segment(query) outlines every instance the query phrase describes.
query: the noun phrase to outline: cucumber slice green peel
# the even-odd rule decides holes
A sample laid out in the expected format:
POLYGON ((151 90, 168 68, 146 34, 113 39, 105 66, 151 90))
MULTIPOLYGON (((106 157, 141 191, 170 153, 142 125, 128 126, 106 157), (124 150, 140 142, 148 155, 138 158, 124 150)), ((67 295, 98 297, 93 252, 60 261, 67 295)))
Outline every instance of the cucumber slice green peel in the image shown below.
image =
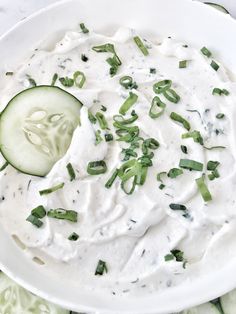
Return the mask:
POLYGON ((58 87, 42 85, 27 89, 19 93, 10 101, 2 112, 0 118, 0 149, 3 156, 12 166, 21 172, 32 175, 39 176, 44 176, 50 171, 52 167, 66 152, 71 142, 72 136, 75 129, 80 124, 80 111, 82 104, 78 99, 69 93, 58 87))
POLYGON ((10 279, 4 274, 0 270, 0 312, 3 313, 15 314, 19 313, 30 314, 40 314, 44 313, 53 314, 69 314, 69 310, 65 310, 34 295, 23 288, 19 286, 10 279))
POLYGON ((230 14, 228 10, 224 7, 222 5, 210 2, 204 2, 204 3, 213 7, 224 13, 229 14, 230 14))

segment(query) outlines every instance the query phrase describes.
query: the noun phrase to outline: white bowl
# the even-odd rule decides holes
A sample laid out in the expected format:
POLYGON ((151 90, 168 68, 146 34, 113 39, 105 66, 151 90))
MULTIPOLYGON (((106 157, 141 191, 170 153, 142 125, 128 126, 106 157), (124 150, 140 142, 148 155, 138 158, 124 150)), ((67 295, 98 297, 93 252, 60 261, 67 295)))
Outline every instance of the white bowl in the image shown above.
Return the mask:
MULTIPOLYGON (((62 35, 63 31, 77 26, 79 22, 85 22, 89 27, 101 32, 112 33, 121 25, 132 27, 145 35, 172 36, 198 47, 206 46, 233 71, 236 72, 236 62, 234 46, 234 40, 236 36, 236 23, 231 17, 201 3, 188 0, 122 0, 118 1, 104 0, 67 0, 48 7, 26 19, 18 24, 6 34, 0 38, 0 75, 4 74, 7 66, 13 66, 21 61, 31 48, 35 48, 38 42, 52 34, 62 35)), ((103 295, 77 290, 65 281, 61 282, 59 275, 52 277, 25 255, 13 241, 9 235, 0 228, 0 268, 13 279, 30 291, 63 307, 78 311, 91 312, 95 311, 103 313, 134 313, 138 314, 151 313, 159 314, 174 312, 202 303, 219 296, 236 287, 236 276, 233 276, 236 268, 236 258, 229 261, 221 271, 209 273, 206 277, 197 279, 193 282, 180 287, 170 288, 161 293, 157 292, 151 295, 137 298, 132 297, 126 298, 103 295)))

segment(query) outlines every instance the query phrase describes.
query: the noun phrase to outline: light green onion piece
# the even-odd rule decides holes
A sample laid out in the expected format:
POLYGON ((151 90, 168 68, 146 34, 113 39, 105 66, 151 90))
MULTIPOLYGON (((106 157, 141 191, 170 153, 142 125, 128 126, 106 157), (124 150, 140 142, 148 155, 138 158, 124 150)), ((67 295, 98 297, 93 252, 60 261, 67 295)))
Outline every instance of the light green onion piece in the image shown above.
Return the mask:
POLYGON ((63 188, 64 187, 64 183, 60 183, 60 184, 54 186, 50 188, 45 189, 40 191, 39 192, 40 195, 46 195, 57 191, 58 190, 63 188))
POLYGON ((163 80, 161 81, 160 81, 154 84, 153 86, 153 90, 156 94, 160 94, 161 93, 165 90, 170 88, 172 84, 172 81, 170 80, 163 80))
POLYGON ((168 177, 172 178, 176 178, 178 176, 183 174, 183 170, 178 168, 174 168, 170 169, 167 175, 168 177))
POLYGON ((56 72, 53 76, 51 84, 51 86, 54 86, 58 78, 58 74, 56 72))
POLYGON ((73 75, 74 82, 77 87, 82 88, 86 80, 86 78, 83 72, 80 71, 76 71, 73 75))
POLYGON ((171 88, 163 90, 163 96, 171 102, 176 103, 178 103, 180 100, 180 96, 172 89, 171 88))
POLYGON ((45 206, 40 205, 31 210, 31 215, 32 215, 38 218, 44 218, 46 215, 46 211, 44 207, 45 206))
POLYGON ((74 84, 74 80, 68 77, 62 77, 60 78, 59 79, 60 82, 63 86, 68 87, 72 87, 74 84))
POLYGON ((182 139, 191 138, 193 138, 194 142, 199 143, 201 145, 203 145, 203 139, 199 131, 193 130, 195 131, 184 133, 186 134, 182 134, 182 139))
POLYGON ((186 68, 187 66, 187 60, 181 60, 183 61, 179 61, 179 68, 186 68))
POLYGON ((202 171, 203 169, 203 164, 199 162, 193 160, 187 159, 180 159, 179 166, 181 168, 197 171, 202 171))
POLYGON ((66 167, 69 175, 70 177, 70 181, 71 181, 75 180, 76 176, 75 172, 71 163, 68 163, 66 167))
POLYGON ((219 71, 218 70, 220 66, 213 60, 212 61, 210 65, 215 71, 219 71))
POLYGON ((212 53, 205 47, 204 46, 201 50, 202 54, 208 57, 208 58, 211 57, 212 53))
POLYGON ((156 180, 163 183, 163 181, 161 177, 167 174, 167 172, 160 172, 161 173, 158 173, 156 178, 158 179, 156 180))
POLYGON ((104 130, 108 128, 108 124, 106 120, 104 115, 102 113, 98 112, 95 114, 95 116, 97 119, 102 130, 104 130))
POLYGON ((92 124, 96 124, 97 119, 95 117, 88 109, 88 118, 92 124))
POLYGON ((214 171, 220 164, 220 162, 216 161, 210 161, 212 160, 208 161, 207 166, 207 170, 212 171, 214 171))
POLYGON ((106 181, 105 187, 109 189, 112 185, 116 178, 117 178, 119 170, 117 169, 116 168, 112 175, 107 182, 106 181))
POLYGON ((98 129, 95 133, 96 140, 95 141, 95 145, 96 145, 100 144, 103 140, 103 138, 101 136, 101 131, 99 130, 98 129))
POLYGON ((145 57, 146 56, 149 54, 149 53, 143 42, 140 38, 141 37, 136 36, 132 39, 134 39, 134 41, 145 57))
POLYGON ((188 121, 178 114, 174 112, 171 112, 170 117, 173 120, 182 124, 184 128, 188 130, 189 131, 191 127, 190 123, 188 121))
POLYGON ((161 100, 158 96, 155 96, 152 101, 152 102, 149 112, 149 116, 153 119, 160 117, 164 112, 166 105, 161 100))
POLYGON ((122 77, 121 77, 119 81, 120 85, 124 87, 126 89, 137 89, 138 87, 136 83, 137 82, 134 82, 132 77, 128 76, 124 76, 122 77))
POLYGON ((130 91, 129 96, 122 105, 119 110, 119 113, 123 115, 125 115, 128 110, 136 103, 138 99, 138 95, 135 94, 131 92, 130 91))
POLYGON ((205 202, 211 201, 212 199, 211 193, 209 191, 207 186, 204 181, 204 176, 201 177, 195 180, 198 187, 199 192, 200 192, 202 197, 205 202))
POLYGON ((73 222, 77 222, 77 219, 78 215, 76 211, 72 210, 66 210, 62 208, 59 208, 55 209, 50 209, 47 214, 47 216, 52 218, 66 220, 73 222))
POLYGON ((27 221, 29 222, 38 228, 40 228, 43 224, 43 223, 40 219, 35 216, 31 214, 31 215, 28 216, 26 220, 27 221))
POLYGON ((107 171, 107 167, 106 164, 104 160, 99 160, 101 161, 95 161, 89 162, 87 166, 87 170, 88 174, 93 175, 97 175, 105 173, 107 171))
POLYGON ((80 27, 82 31, 84 34, 89 33, 89 30, 85 27, 84 23, 80 23, 80 27))

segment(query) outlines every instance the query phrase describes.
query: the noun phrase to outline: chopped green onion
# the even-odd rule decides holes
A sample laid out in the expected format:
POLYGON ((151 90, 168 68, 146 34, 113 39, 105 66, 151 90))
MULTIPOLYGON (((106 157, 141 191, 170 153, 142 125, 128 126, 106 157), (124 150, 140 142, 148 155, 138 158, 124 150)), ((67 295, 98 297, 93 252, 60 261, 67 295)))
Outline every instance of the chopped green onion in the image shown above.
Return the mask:
POLYGON ((169 88, 170 89, 165 89, 163 92, 163 96, 165 96, 168 101, 169 99, 169 101, 174 103, 178 103, 180 99, 180 97, 173 89, 169 88))
POLYGON ((187 66, 187 60, 181 60, 183 61, 179 61, 179 68, 186 68, 187 66))
POLYGON ((97 119, 100 126, 102 130, 104 130, 108 128, 108 125, 104 115, 102 113, 98 112, 95 114, 95 116, 97 119))
POLYGON ((51 84, 51 86, 54 86, 58 78, 58 74, 56 72, 53 76, 51 84))
POLYGON ((95 141, 95 145, 96 145, 100 144, 103 140, 103 138, 101 136, 101 131, 99 130, 98 129, 95 133, 96 140, 95 141))
POLYGON ((157 177, 157 181, 162 182, 163 182, 162 178, 160 177, 167 174, 167 172, 160 172, 159 174, 158 172, 156 179, 157 177))
POLYGON ((170 169, 167 175, 168 177, 172 178, 176 178, 178 176, 183 174, 183 170, 178 168, 174 168, 170 169))
POLYGON ((212 61, 210 65, 215 71, 219 71, 218 70, 220 66, 213 60, 212 61))
POLYGON ((38 228, 40 228, 43 224, 43 223, 40 219, 35 216, 31 214, 31 216, 30 214, 26 220, 38 228))
POLYGON ((203 169, 203 164, 199 162, 193 160, 187 159, 180 159, 179 166, 181 168, 197 171, 202 171, 203 169))
POLYGON ((73 232, 68 238, 68 240, 73 241, 77 241, 79 237, 79 235, 77 233, 73 232))
POLYGON ((148 153, 148 149, 155 150, 158 148, 159 148, 160 144, 159 143, 156 139, 152 138, 147 138, 149 139, 144 140, 142 144, 142 151, 144 155, 147 155, 148 153))
POLYGON ((226 149, 226 147, 224 146, 215 146, 209 147, 203 146, 204 148, 208 150, 219 149, 226 149))
POLYGON ((202 197, 205 202, 207 202, 212 200, 212 197, 204 181, 204 176, 201 177, 195 180, 202 197))
POLYGON ((164 184, 160 184, 159 187, 160 191, 161 190, 165 188, 165 185, 164 184))
POLYGON ((84 34, 89 33, 89 30, 85 27, 84 23, 80 23, 80 27, 82 31, 84 34))
POLYGON ((60 78, 59 79, 59 80, 63 86, 68 87, 72 87, 74 84, 74 80, 68 77, 62 77, 60 78))
POLYGON ((187 209, 185 205, 172 203, 168 206, 173 210, 179 210, 186 211, 187 209))
MULTIPOLYGON (((113 120, 118 123, 119 123, 119 125, 130 124, 132 123, 138 119, 138 115, 136 114, 134 110, 131 113, 132 118, 126 119, 121 115, 115 115, 113 116, 113 120)), ((114 126, 119 127, 117 123, 115 126, 113 123, 114 126)))
POLYGON ((147 175, 148 167, 144 165, 144 166, 141 167, 140 172, 137 173, 136 178, 136 184, 139 185, 143 185, 145 183, 147 175))
POLYGON ((1 171, 5 170, 5 168, 10 164, 6 161, 0 168, 0 172, 3 172, 1 171))
POLYGON ((207 170, 212 171, 214 171, 220 164, 220 162, 216 161, 208 161, 207 166, 207 170))
POLYGON ((74 82, 75 84, 78 88, 82 88, 86 80, 86 78, 83 72, 79 71, 76 71, 73 75, 74 82))
POLYGON ((228 90, 224 89, 222 89, 222 94, 226 95, 227 97, 230 93, 228 90))
POLYGON ((113 141, 113 135, 111 134, 105 134, 105 140, 106 142, 113 141))
POLYGON ((11 72, 9 71, 5 73, 6 76, 10 76, 14 75, 14 72, 11 72))
POLYGON ((184 261, 184 257, 183 256, 184 254, 181 250, 175 249, 170 251, 173 255, 175 258, 177 262, 181 262, 184 261))
POLYGON ((101 107, 101 111, 106 112, 107 110, 107 109, 103 104, 101 107))
POLYGON ((182 139, 191 138, 193 138, 194 142, 199 143, 201 145, 203 145, 203 139, 199 131, 193 130, 195 131, 184 133, 186 134, 182 134, 182 139))
POLYGON ((56 208, 58 209, 50 209, 47 214, 47 216, 52 218, 66 220, 73 222, 77 222, 78 213, 76 211, 72 210, 67 210, 60 208, 56 208))
POLYGON ((217 119, 223 119, 225 116, 226 115, 222 113, 218 113, 216 116, 217 119))
POLYGON ((96 124, 97 119, 95 117, 88 109, 88 118, 92 124, 96 124))
POLYGON ((115 53, 115 49, 113 44, 107 43, 108 44, 98 45, 100 46, 95 46, 91 49, 94 50, 96 52, 100 53, 104 52, 108 52, 115 53))
POLYGON ((101 260, 99 260, 95 271, 95 275, 103 275, 105 271, 107 274, 108 270, 106 264, 107 263, 101 260))
POLYGON ((117 177, 118 175, 119 170, 117 169, 116 168, 112 175, 106 183, 105 186, 106 188, 110 188, 117 177))
POLYGON ((139 155, 131 148, 124 148, 123 147, 122 152, 124 155, 124 159, 121 161, 126 161, 130 159, 130 157, 136 157, 139 155))
POLYGON ((137 82, 134 82, 132 77, 128 76, 124 76, 122 77, 121 77, 119 81, 120 85, 124 87, 126 89, 137 89, 138 87, 136 83, 137 82))
POLYGON ((123 115, 125 115, 128 110, 137 102, 138 98, 139 97, 135 94, 131 92, 130 91, 129 96, 122 105, 119 110, 119 113, 123 115))
POLYGON ((164 258, 166 262, 169 261, 174 260, 174 258, 175 258, 173 254, 167 254, 167 256, 166 254, 164 258))
POLYGON ((183 145, 181 145, 181 150, 184 154, 188 154, 187 146, 183 145))
POLYGON ((104 160, 99 160, 101 161, 95 161, 89 162, 87 166, 87 170, 88 174, 93 175, 97 175, 105 173, 107 171, 107 167, 106 164, 104 160))
POLYGON ((205 47, 204 46, 201 50, 202 54, 208 57, 208 58, 211 57, 212 53, 205 47))
POLYGON ((61 183, 57 185, 50 188, 45 189, 40 191, 39 192, 40 195, 46 195, 54 192, 58 190, 63 188, 64 187, 64 183, 61 183))
POLYGON ((140 160, 141 165, 145 167, 149 167, 153 165, 151 158, 152 159, 154 155, 152 152, 151 156, 147 155, 144 155, 138 158, 139 162, 140 160))
POLYGON ((211 181, 215 179, 220 177, 220 175, 217 169, 216 169, 212 171, 211 174, 208 175, 209 180, 211 180, 211 181))
POLYGON ((156 74, 156 68, 150 68, 150 74, 156 74))
POLYGON ((171 112, 170 117, 173 120, 182 124, 184 128, 188 130, 189 131, 191 127, 190 123, 188 121, 178 114, 174 112, 171 112))
POLYGON ((40 205, 31 210, 31 215, 35 216, 37 218, 44 218, 46 215, 46 211, 44 207, 45 206, 40 205))
POLYGON ((37 84, 35 80, 31 77, 28 75, 26 75, 31 86, 33 87, 37 86, 37 84))
POLYGON ((76 176, 75 172, 71 163, 68 163, 66 167, 69 175, 70 177, 70 181, 71 181, 75 180, 76 176))
POLYGON ((87 62, 88 61, 88 57, 84 54, 81 55, 81 59, 83 62, 87 62))
POLYGON ((166 106, 161 100, 158 96, 155 96, 152 101, 152 102, 149 112, 149 116, 154 119, 157 118, 163 114, 166 106))
POLYGON ((219 96, 223 94, 223 95, 228 96, 230 94, 228 90, 224 89, 216 88, 214 88, 212 92, 213 95, 219 95, 219 96))
POLYGON ((121 125, 119 129, 116 132, 116 134, 120 137, 116 140, 119 141, 131 142, 135 139, 134 138, 138 137, 139 133, 139 129, 138 126, 128 127, 124 125, 121 125))
POLYGON ((153 86, 153 90, 156 94, 160 94, 161 93, 165 90, 170 88, 172 84, 172 81, 170 80, 163 80, 161 81, 160 81, 154 84, 153 86))
POLYGON ((134 41, 145 57, 146 56, 149 54, 149 53, 143 42, 140 37, 136 36, 132 39, 134 39, 134 41))

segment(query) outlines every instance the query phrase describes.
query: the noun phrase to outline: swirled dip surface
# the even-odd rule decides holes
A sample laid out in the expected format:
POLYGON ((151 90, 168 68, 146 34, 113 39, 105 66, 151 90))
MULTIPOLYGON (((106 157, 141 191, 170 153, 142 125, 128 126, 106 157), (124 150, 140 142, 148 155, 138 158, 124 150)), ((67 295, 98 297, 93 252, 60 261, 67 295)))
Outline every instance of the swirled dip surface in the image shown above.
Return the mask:
MULTIPOLYGON (((71 144, 65 156, 57 162, 46 177, 39 178, 20 173, 9 165, 1 174, 0 189, 1 196, 0 209, 0 221, 9 234, 15 234, 27 247, 26 252, 31 256, 39 256, 45 263, 42 267, 71 279, 76 285, 115 294, 144 294, 182 284, 203 276, 213 269, 219 269, 235 255, 236 222, 235 195, 236 184, 235 161, 235 86, 228 77, 222 64, 216 61, 220 68, 216 71, 210 64, 212 60, 201 53, 200 49, 194 49, 170 38, 159 41, 143 41, 149 53, 146 57, 133 41, 134 31, 121 28, 112 38, 91 32, 85 34, 80 31, 71 31, 51 50, 37 49, 32 57, 14 70, 14 74, 5 78, 5 88, 1 91, 0 100, 3 109, 13 96, 29 86, 29 75, 39 85, 50 85, 54 72, 60 77, 73 77, 73 72, 82 71, 87 78, 83 88, 63 86, 58 79, 55 84, 76 96, 84 105, 81 111, 80 124, 74 132, 71 144), (130 118, 133 109, 139 118, 130 125, 139 127, 139 136, 145 139, 153 138, 161 144, 153 152, 152 165, 148 167, 146 180, 143 185, 137 185, 132 195, 127 195, 121 187, 121 179, 117 178, 109 189, 104 187, 113 172, 125 162, 122 149, 130 147, 130 143, 117 140, 116 129, 113 125, 113 116, 119 114, 120 107, 129 96, 130 91, 121 86, 118 80, 125 75, 131 76, 138 87, 131 91, 139 97, 123 118, 130 118), (79 214, 77 223, 45 217, 41 228, 37 228, 26 220, 32 209, 41 204, 47 209, 60 208, 74 210, 79 214), (170 102, 161 92, 158 96, 166 106, 163 114, 154 119, 149 116, 151 102, 156 95, 153 90, 153 84, 166 79, 172 80, 172 89, 181 97, 178 103, 170 102), (202 171, 182 169, 183 173, 174 178, 162 175, 162 190, 156 174, 178 167, 180 159, 190 159, 203 164, 202 171), (114 44, 115 50, 122 63, 115 76, 109 74, 110 65, 105 61, 111 53, 98 53, 91 48, 106 43, 114 44), (171 111, 177 113, 190 123, 192 131, 200 131, 204 145, 190 137, 182 139, 182 134, 189 132, 182 125, 170 118, 171 111), (108 171, 99 175, 88 175, 87 162, 105 160, 108 171), (94 115, 101 111, 107 121, 109 130, 102 130, 98 122, 94 124, 88 119, 88 109, 94 115), (212 197, 212 201, 204 201, 195 181, 205 173, 204 181, 212 197), (208 160, 219 162, 217 170, 220 177, 209 180, 208 160), (53 193, 41 196, 38 191, 62 183, 65 187, 53 193), (99 259, 106 263, 107 271, 101 276, 94 276, 99 259), (71 181, 66 167, 70 162, 76 172, 76 179, 71 181), (212 95, 213 88, 227 89, 229 95, 212 95), (79 235, 78 241, 71 241, 67 238, 73 231, 79 235), (171 209, 169 204, 180 204, 185 206, 184 210, 171 209), (96 143, 96 130, 101 131, 102 142, 96 143), (105 141, 103 136, 108 133, 113 135, 113 141, 105 141), (187 60, 187 68, 179 68, 179 61, 187 60), (215 116, 223 112, 224 117, 219 119, 215 116), (205 149, 215 146, 224 146, 224 148, 205 149), (181 251, 179 258, 173 250, 181 251), (81 59, 82 54, 87 57, 86 62, 81 59), (102 106, 106 106, 106 111, 101 110, 102 106), (181 150, 181 144, 187 147, 181 150)), ((141 148, 136 148, 137 156, 129 159, 136 159, 142 156, 141 148)))

